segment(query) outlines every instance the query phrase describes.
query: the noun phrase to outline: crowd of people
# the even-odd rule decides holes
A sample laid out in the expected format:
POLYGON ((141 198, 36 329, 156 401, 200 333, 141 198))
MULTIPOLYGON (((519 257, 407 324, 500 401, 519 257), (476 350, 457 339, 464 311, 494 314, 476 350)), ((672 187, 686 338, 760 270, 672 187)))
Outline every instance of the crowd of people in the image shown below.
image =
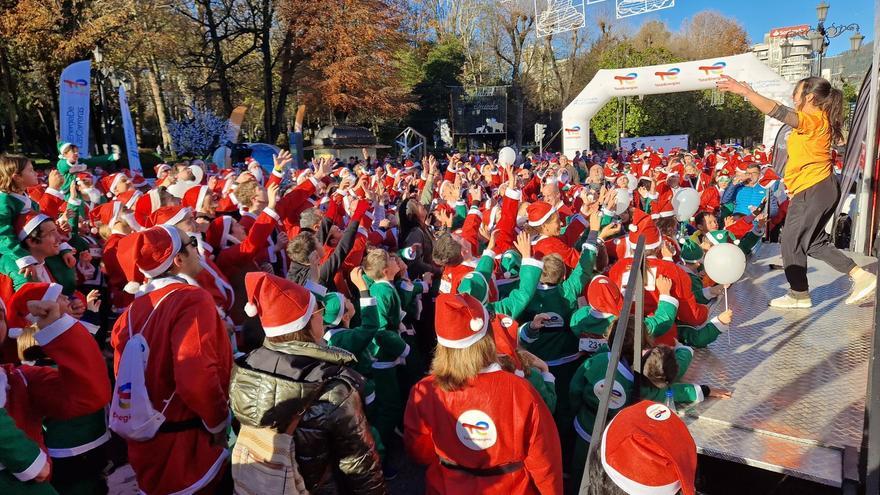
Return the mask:
POLYGON ((703 255, 715 245, 732 242, 748 254, 784 222, 792 202, 765 149, 722 145, 697 149, 644 149, 627 152, 530 155, 503 165, 487 154, 455 154, 415 161, 316 158, 298 170, 284 150, 271 163, 222 168, 196 160, 155 166, 155 180, 103 162, 80 160, 76 146, 59 142, 59 164, 46 173, 21 156, 0 155, 0 351, 0 493, 106 493, 108 465, 130 464, 141 493, 386 493, 402 456, 424 467, 427 493, 560 494, 580 484, 591 442, 599 442, 589 470, 592 493, 693 494, 697 449, 673 405, 731 398, 729 391, 683 380, 696 348, 709 346, 732 325, 733 310, 710 316, 709 304, 724 292, 702 270, 703 255), (634 349, 634 318, 629 320, 609 402, 609 423, 600 440, 591 437, 636 245, 642 237, 647 259, 642 355, 634 349), (688 187, 700 193, 699 213, 683 222, 676 216, 676 193, 688 187), (641 377, 634 376, 634 359, 641 359, 641 377))

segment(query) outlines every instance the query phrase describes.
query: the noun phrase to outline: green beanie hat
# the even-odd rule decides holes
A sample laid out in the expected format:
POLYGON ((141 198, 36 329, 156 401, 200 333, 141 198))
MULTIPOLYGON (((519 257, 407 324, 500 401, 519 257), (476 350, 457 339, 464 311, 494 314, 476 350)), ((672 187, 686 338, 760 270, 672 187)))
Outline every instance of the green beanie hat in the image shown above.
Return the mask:
POLYGON ((695 263, 703 261, 704 252, 700 245, 688 237, 682 245, 680 257, 686 263, 695 263))
POLYGON ((470 295, 484 304, 488 301, 488 284, 484 276, 480 272, 473 271, 464 276, 460 282, 458 288, 458 293, 470 295))
POLYGON ((732 243, 738 246, 739 242, 734 235, 730 232, 726 230, 716 230, 710 232, 706 235, 710 242, 715 245, 726 243, 732 243))
POLYGON ((323 297, 324 311, 323 320, 325 324, 334 326, 339 324, 345 312, 345 298, 340 292, 329 292, 323 297))
POLYGON ((504 273, 504 278, 513 278, 518 277, 521 266, 522 260, 521 254, 517 251, 512 249, 504 252, 501 257, 500 262, 501 271, 504 273))
POLYGON ((63 154, 71 147, 76 146, 72 143, 63 141, 58 141, 57 143, 57 147, 59 155, 59 158, 63 158, 63 154))

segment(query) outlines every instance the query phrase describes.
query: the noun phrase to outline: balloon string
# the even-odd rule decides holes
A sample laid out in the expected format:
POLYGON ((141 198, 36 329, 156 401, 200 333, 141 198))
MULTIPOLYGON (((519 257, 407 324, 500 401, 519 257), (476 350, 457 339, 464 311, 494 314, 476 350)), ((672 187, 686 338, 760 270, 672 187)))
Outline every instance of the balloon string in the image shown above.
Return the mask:
MULTIPOLYGON (((729 310, 728 309, 728 294, 727 287, 725 284, 724 289, 725 311, 729 310)), ((728 338, 728 346, 730 347, 731 344, 730 329, 729 327, 727 332, 728 338)))

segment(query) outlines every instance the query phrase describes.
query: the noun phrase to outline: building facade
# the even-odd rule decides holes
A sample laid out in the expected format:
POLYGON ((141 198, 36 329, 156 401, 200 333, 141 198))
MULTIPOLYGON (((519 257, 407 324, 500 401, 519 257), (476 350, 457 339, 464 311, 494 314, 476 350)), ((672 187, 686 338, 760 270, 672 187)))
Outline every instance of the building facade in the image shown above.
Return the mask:
POLYGON ((754 44, 751 51, 763 62, 788 81, 794 82, 811 75, 813 60, 811 53, 810 41, 796 36, 795 33, 805 33, 810 29, 807 25, 773 28, 769 33, 765 33, 763 43, 754 44), (785 58, 782 55, 782 45, 788 35, 788 41, 792 44, 790 56, 785 58))

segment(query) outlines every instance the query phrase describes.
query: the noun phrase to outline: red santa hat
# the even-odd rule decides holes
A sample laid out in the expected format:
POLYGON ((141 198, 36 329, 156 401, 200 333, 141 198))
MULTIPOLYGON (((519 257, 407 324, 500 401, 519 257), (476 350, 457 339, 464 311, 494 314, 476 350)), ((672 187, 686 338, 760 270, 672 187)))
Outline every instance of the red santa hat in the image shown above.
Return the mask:
POLYGON ((190 208, 179 206, 163 206, 151 213, 148 218, 145 226, 150 227, 158 225, 174 226, 193 214, 190 208))
POLYGON ((601 460, 605 472, 614 483, 626 492, 633 495, 674 495, 680 492, 684 495, 695 495, 694 483, 697 463, 696 445, 684 422, 664 405, 649 401, 642 401, 620 411, 611 421, 603 433, 601 445, 601 460))
POLYGON ((527 206, 528 225, 534 227, 538 227, 544 224, 551 217, 555 210, 550 204, 544 201, 538 201, 527 206))
POLYGON ((602 274, 593 278, 588 287, 587 294, 588 302, 590 306, 597 314, 600 318, 606 318, 619 315, 622 309, 623 303, 623 299, 620 288, 610 279, 602 274))
POLYGON ((51 218, 43 214, 33 211, 29 211, 26 213, 20 214, 16 219, 15 224, 15 228, 19 241, 22 241, 29 236, 45 221, 51 221, 51 218))
POLYGON ((134 209, 137 202, 142 195, 143 194, 134 189, 129 189, 129 190, 118 195, 115 199, 122 203, 125 208, 130 209, 134 209))
POLYGON ((316 298, 309 290, 288 280, 262 272, 248 272, 245 277, 245 286, 247 297, 247 302, 244 307, 245 312, 249 317, 258 316, 261 322, 266 336, 273 337, 288 334, 302 330, 307 327, 316 305, 316 298))
POLYGON ((111 228, 114 223, 119 219, 122 212, 122 204, 117 201, 110 201, 110 202, 102 204, 93 209, 92 217, 93 223, 99 223, 108 227, 111 228))
POLYGON ((126 236, 119 241, 118 248, 119 260, 128 282, 124 288, 125 292, 134 293, 140 288, 140 282, 146 278, 154 278, 167 272, 171 266, 174 258, 184 247, 177 228, 160 225, 126 236))
POLYGON ((438 344, 448 348, 461 349, 467 348, 480 340, 486 335, 489 324, 489 316, 484 306, 475 298, 466 294, 440 294, 436 300, 436 308, 435 319, 438 344))
POLYGON ((145 226, 149 223, 148 219, 150 215, 161 207, 161 196, 158 189, 151 189, 148 193, 140 196, 137 200, 134 207, 134 213, 135 217, 140 224, 145 226))
POLYGON ((651 218, 657 220, 655 219, 666 218, 671 217, 675 215, 675 211, 672 204, 669 200, 664 198, 665 199, 659 199, 651 204, 651 212, 652 210, 651 218))
POLYGON ((207 186, 197 185, 186 190, 181 201, 182 206, 188 207, 195 211, 199 211, 207 195, 211 193, 207 186))
POLYGON ((170 172, 172 168, 169 164, 163 163, 159 164, 154 167, 155 174, 157 178, 160 177, 161 174, 170 172))
POLYGON ((225 248, 231 243, 237 244, 239 242, 231 236, 231 232, 232 224, 236 221, 228 215, 222 215, 213 219, 209 225, 206 234, 206 241, 216 250, 221 250, 225 248))
POLYGON ((22 285, 12 296, 6 318, 9 326, 7 335, 11 338, 18 338, 22 333, 23 328, 36 322, 36 318, 33 317, 27 307, 27 301, 55 301, 61 295, 63 288, 60 284, 54 283, 35 283, 29 282, 22 285))
POLYGON ((108 198, 113 198, 116 194, 114 190, 119 183, 126 176, 123 172, 118 172, 113 174, 107 175, 101 178, 100 184, 105 193, 108 198))
POLYGON ((660 233, 650 216, 638 209, 634 209, 632 221, 629 226, 630 232, 627 239, 631 246, 635 247, 640 236, 645 235, 645 249, 655 249, 660 247, 661 241, 660 233))
POLYGON ((513 363, 516 370, 523 370, 524 366, 517 353, 519 327, 517 322, 508 316, 503 316, 499 322, 500 324, 493 328, 493 338, 496 348, 496 353, 500 355, 506 355, 513 363))

